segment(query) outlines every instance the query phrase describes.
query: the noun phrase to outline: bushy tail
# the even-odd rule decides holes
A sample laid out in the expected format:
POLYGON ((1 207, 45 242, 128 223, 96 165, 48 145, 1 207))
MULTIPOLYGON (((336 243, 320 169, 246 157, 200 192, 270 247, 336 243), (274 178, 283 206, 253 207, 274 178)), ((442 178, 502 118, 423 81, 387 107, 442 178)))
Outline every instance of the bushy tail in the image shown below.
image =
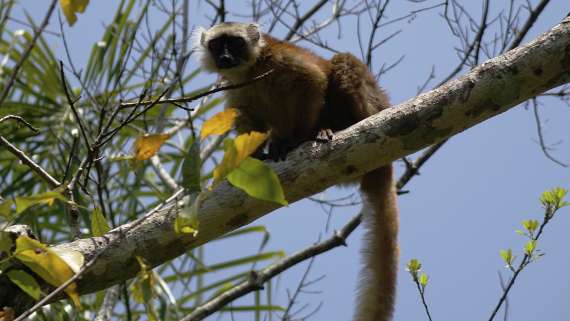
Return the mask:
POLYGON ((363 176, 361 184, 361 190, 363 194, 363 222, 366 230, 363 253, 364 266, 361 274, 354 321, 388 321, 392 319, 395 299, 399 251, 397 241, 398 228, 399 222, 395 189, 393 181, 393 167, 389 165, 377 169, 363 176))

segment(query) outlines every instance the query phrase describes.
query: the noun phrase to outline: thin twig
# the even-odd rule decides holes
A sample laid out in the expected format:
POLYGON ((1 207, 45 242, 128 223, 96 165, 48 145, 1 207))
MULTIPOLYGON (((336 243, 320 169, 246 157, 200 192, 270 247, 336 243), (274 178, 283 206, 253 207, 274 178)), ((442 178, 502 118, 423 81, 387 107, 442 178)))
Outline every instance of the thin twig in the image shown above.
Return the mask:
POLYGON ((530 29, 534 24, 546 6, 551 0, 542 0, 533 11, 529 7, 530 13, 528 18, 523 26, 517 34, 516 37, 511 44, 509 50, 513 49, 518 47, 528 33, 530 29))
POLYGON ((335 232, 330 238, 322 242, 315 244, 277 262, 258 272, 252 271, 249 278, 231 289, 204 303, 182 319, 180 321, 194 321, 201 320, 217 311, 234 300, 256 290, 260 289, 265 282, 291 267, 303 261, 342 245, 346 245, 346 239, 356 228, 359 224, 361 220, 361 214, 355 216, 346 224, 340 230, 335 232))
MULTIPOLYGON (((400 191, 403 187, 413 176, 418 174, 419 168, 437 152, 448 140, 446 140, 431 146, 414 162, 412 167, 408 167, 405 172, 399 179, 397 185, 397 186, 400 191)), ((531 10, 530 14, 522 29, 517 34, 517 38, 512 43, 509 50, 517 47, 528 33, 541 13, 550 0, 542 0, 540 4, 533 10, 531 10)), ((436 86, 437 87, 448 81, 458 73, 461 69, 460 67, 466 60, 475 43, 482 40, 484 30, 480 28, 478 34, 475 39, 475 40, 467 51, 460 65, 452 73, 436 86)), ((445 15, 447 15, 448 3, 446 0, 445 5, 445 15)), ((552 160, 559 164, 561 163, 556 160, 552 160)), ((568 166, 565 164, 560 164, 563 166, 568 166)), ((547 157, 550 155, 546 152, 547 157)), ((486 21, 486 18, 481 20, 486 21)), ((486 7, 488 11, 488 4, 486 7)))
POLYGON ((38 39, 44 30, 47 26, 52 15, 58 0, 52 0, 52 1, 42 22, 37 30, 35 31, 31 42, 22 54, 20 59, 14 66, 10 75, 7 79, 4 85, 4 89, 0 95, 0 107, 2 106, 10 91, 15 81, 20 69, 28 58, 36 44, 38 39))
MULTIPOLYGON (((503 321, 507 321, 508 319, 509 304, 508 295, 505 300, 505 305, 503 317, 503 321)), ((501 273, 498 270, 498 275, 500 282, 501 287, 504 292, 506 290, 506 286, 503 278, 501 273)))
POLYGON ((170 99, 150 100, 135 102, 120 103, 120 107, 121 109, 141 106, 172 103, 191 102, 206 96, 219 92, 228 90, 237 89, 249 85, 258 81, 270 75, 274 71, 272 69, 262 74, 242 83, 223 86, 209 90, 205 92, 189 97, 176 98, 170 99))
POLYGON ((447 138, 446 140, 431 146, 426 149, 413 163, 409 165, 404 173, 400 177, 397 182, 396 186, 399 192, 400 192, 405 185, 409 182, 412 177, 419 174, 419 170, 423 165, 426 162, 447 142, 447 138))
POLYGON ((547 158, 559 165, 563 167, 568 167, 569 165, 560 161, 551 155, 546 145, 544 137, 542 128, 542 124, 538 110, 538 104, 536 98, 532 99, 533 112, 537 129, 537 133, 539 141, 540 146, 542 151, 547 158))
POLYGON ((425 297, 425 288, 422 288, 416 274, 414 277, 414 282, 420 295, 421 300, 424 308, 424 310, 427 316, 429 321, 432 321, 432 319, 425 297))
POLYGON ((8 120, 15 120, 23 124, 31 130, 37 133, 39 130, 33 126, 23 118, 19 116, 13 115, 7 115, 1 118, 0 119, 0 123, 1 123, 8 120))
POLYGON ((288 33, 285 37, 285 39, 291 39, 297 32, 305 23, 305 22, 313 16, 328 2, 330 1, 326 0, 320 0, 310 9, 302 16, 298 17, 295 22, 293 26, 290 28, 288 33))
POLYGON ((2 136, 0 136, 0 145, 5 146, 8 150, 25 164, 33 171, 46 181, 51 188, 55 188, 61 185, 59 181, 53 177, 39 165, 35 162, 22 151, 13 145, 7 140, 2 136))
POLYGON ((77 122, 79 127, 86 146, 88 150, 91 150, 91 146, 89 140, 87 131, 80 118, 76 108, 75 107, 75 102, 79 99, 72 99, 71 95, 68 88, 64 70, 64 66, 62 61, 60 59, 60 75, 62 84, 67 101, 77 122))
MULTIPOLYGON (((492 321, 495 317, 504 302, 506 302, 509 293, 516 280, 520 274, 524 269, 532 260, 533 256, 526 253, 525 254, 519 265, 516 270, 512 271, 514 272, 502 294, 497 304, 493 310, 490 317, 487 321, 492 321)), ((539 228, 537 233, 530 239, 533 241, 538 241, 543 232, 545 227, 553 216, 549 216, 554 213, 549 213, 549 208, 547 208, 545 214, 544 219, 539 228)))

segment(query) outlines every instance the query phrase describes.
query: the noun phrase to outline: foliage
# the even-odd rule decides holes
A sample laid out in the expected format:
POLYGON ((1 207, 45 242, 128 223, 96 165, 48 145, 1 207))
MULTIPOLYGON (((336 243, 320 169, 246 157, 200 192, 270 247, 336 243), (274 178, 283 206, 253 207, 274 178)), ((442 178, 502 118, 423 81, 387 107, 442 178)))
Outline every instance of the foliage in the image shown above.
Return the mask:
MULTIPOLYGON (((500 256, 505 264, 512 274, 506 285, 503 285, 503 292, 490 316, 489 321, 493 320, 505 301, 509 292, 522 271, 531 263, 537 260, 545 254, 537 248, 538 241, 542 234, 545 227, 555 215, 557 211, 564 207, 569 206, 570 202, 564 200, 568 190, 563 188, 557 187, 542 193, 539 199, 544 209, 544 213, 542 222, 532 219, 523 220, 522 223, 524 230, 517 230, 516 233, 525 237, 527 241, 523 247, 523 255, 518 265, 515 264, 517 257, 513 253, 513 249, 500 250, 500 256)), ((416 285, 426 312, 428 319, 431 320, 431 316, 425 298, 425 292, 429 278, 425 273, 421 272, 422 266, 419 260, 415 259, 411 259, 407 264, 407 269, 416 285)))
MULTIPOLYGON (((258 133, 233 138, 228 135, 234 124, 236 113, 232 108, 218 114, 221 100, 216 97, 167 103, 158 102, 176 97, 193 97, 210 87, 195 81, 200 72, 186 67, 188 44, 175 38, 179 34, 187 33, 186 27, 176 24, 176 15, 164 13, 148 39, 143 33, 149 14, 150 1, 121 0, 114 16, 92 48, 84 69, 77 69, 73 60, 59 63, 50 34, 42 33, 18 73, 18 80, 10 89, 7 98, 1 103, 0 116, 17 115, 39 129, 37 134, 11 121, 0 121, 2 136, 10 130, 9 141, 62 184, 56 190, 4 148, 0 148, 0 176, 1 184, 0 213, 2 228, 19 223, 31 226, 42 242, 22 236, 13 242, 9 233, 0 231, 0 251, 10 254, 0 262, 0 273, 6 273, 10 281, 36 300, 48 294, 41 289, 37 280, 44 280, 56 288, 75 274, 84 262, 74 253, 56 252, 47 245, 72 240, 75 236, 103 236, 115 227, 135 219, 166 199, 174 188, 184 188, 190 195, 174 227, 179 233, 199 234, 198 212, 200 203, 213 187, 238 168, 249 175, 233 179, 236 185, 254 197, 286 204, 280 184, 270 167, 258 164, 249 157, 266 140, 266 134, 258 133), (174 185, 166 184, 163 176, 154 174, 159 169, 173 179, 174 185), (261 181, 272 193, 264 193, 252 187, 261 181), (225 148, 215 143, 218 134, 226 137, 225 148), (200 154, 209 143, 212 150, 204 160, 200 154), (22 262, 26 268, 15 268, 15 261, 22 262), (78 225, 78 235, 68 226, 78 225), (253 166, 240 165, 244 160, 253 166), (200 138, 195 134, 201 128, 200 138), (158 164, 151 160, 157 156, 158 164)), ((259 250, 252 254, 245 251, 240 258, 231 257, 215 264, 205 260, 205 248, 198 248, 153 270, 148 263, 139 258, 141 269, 136 279, 128 283, 121 295, 128 318, 144 316, 154 320, 176 320, 211 295, 222 293, 248 277, 246 272, 255 264, 280 258, 284 253, 263 251, 270 235, 261 225, 237 231, 219 242, 229 242, 236 237, 245 239, 262 234, 259 250), (230 271, 221 279, 209 276, 221 270, 230 271)), ((0 26, 0 80, 9 75, 34 39, 30 33, 0 26)), ((94 312, 102 305, 104 293, 78 297, 74 281, 64 290, 77 308, 94 312)), ((60 6, 70 27, 77 21, 77 14, 87 10, 88 0, 60 0, 60 6)), ((226 308, 226 312, 266 311, 280 308, 273 305, 269 292, 266 300, 256 300, 255 305, 236 305, 226 308)), ((51 304, 51 320, 69 318, 66 302, 51 304)), ((67 47, 66 30, 63 26, 61 40, 67 47)), ((4 90, 6 82, 0 81, 0 93, 4 90)))

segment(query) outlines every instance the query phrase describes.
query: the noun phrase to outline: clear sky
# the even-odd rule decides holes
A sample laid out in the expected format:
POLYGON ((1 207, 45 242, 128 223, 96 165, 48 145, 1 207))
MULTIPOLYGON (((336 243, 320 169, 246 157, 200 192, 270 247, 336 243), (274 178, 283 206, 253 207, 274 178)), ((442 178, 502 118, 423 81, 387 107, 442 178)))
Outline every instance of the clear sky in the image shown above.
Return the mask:
MULTIPOLYGON (((542 191, 555 186, 570 188, 570 171, 546 159, 538 144, 535 120, 531 109, 520 106, 454 137, 436 154, 407 187, 411 192, 400 197, 401 225, 400 235, 401 259, 395 320, 426 320, 415 286, 405 271, 405 262, 412 258, 419 258, 430 277, 427 293, 427 300, 435 320, 486 320, 501 294, 498 271, 507 279, 509 274, 499 256, 499 250, 511 247, 519 253, 526 240, 514 233, 524 218, 542 219, 542 211, 538 199, 542 191)), ((388 92, 394 105, 414 96, 434 66, 436 78, 431 82, 432 86, 445 76, 459 62, 454 50, 458 44, 448 31, 445 21, 440 16, 440 8, 379 30, 382 38, 399 29, 403 32, 379 49, 374 58, 375 66, 396 61, 401 55, 405 55, 404 61, 381 78, 381 84, 388 92)), ((539 246, 547 255, 524 271, 509 298, 509 320, 524 321, 549 320, 570 320, 570 278, 566 275, 570 262, 569 241, 570 209, 564 209, 548 227, 539 246)), ((311 272, 312 277, 327 276, 310 288, 321 293, 301 296, 301 300, 315 307, 322 301, 323 307, 311 320, 350 320, 353 308, 355 283, 359 272, 361 229, 349 238, 348 246, 318 257, 311 272)), ((271 233, 270 249, 283 249, 289 254, 331 234, 331 229, 338 228, 358 211, 358 207, 337 209, 332 213, 331 226, 326 232, 327 215, 314 203, 303 201, 272 213, 254 223, 266 225, 271 233)), ((76 26, 67 31, 76 65, 81 66, 85 61, 93 42, 99 40, 103 23, 111 18, 114 11, 109 8, 109 1, 91 1, 86 13, 80 17, 76 26)), ((540 111, 548 143, 561 142, 553 152, 559 159, 570 163, 570 108, 554 98, 541 99, 540 111)), ((529 34, 525 42, 552 27, 570 12, 570 2, 566 0, 553 0, 529 34)), ((206 246, 207 264, 252 252, 243 250, 244 246, 256 244, 257 240, 221 243, 206 246)), ((355 20, 346 20, 342 25, 342 37, 338 40, 335 25, 322 33, 335 48, 359 54, 355 36, 355 20)), ((302 265, 285 273, 280 279, 277 293, 278 303, 286 303, 286 290, 295 288, 306 266, 302 265)), ((390 19, 407 14, 410 10, 433 5, 440 1, 429 1, 419 4, 393 0, 390 9, 390 19)), ((204 23, 204 3, 200 6, 192 1, 193 25, 204 23)), ((23 4, 35 17, 45 12, 46 1, 23 4)), ((465 1, 474 19, 480 20, 480 1, 465 1)), ((329 189, 323 197, 345 196, 351 190, 329 189)), ((60 41, 51 36, 51 41, 61 59, 65 60, 60 41)), ((243 7, 248 1, 232 1, 231 9, 243 7)), ((503 1, 491 1, 492 9, 496 12, 503 1)), ((403 165, 397 162, 396 167, 400 173, 403 165)), ((331 53, 315 50, 327 57, 331 53)), ((57 31, 56 22, 49 27, 57 31)), ((238 17, 229 17, 233 20, 244 21, 238 17)), ((204 79, 215 80, 213 76, 204 79)))

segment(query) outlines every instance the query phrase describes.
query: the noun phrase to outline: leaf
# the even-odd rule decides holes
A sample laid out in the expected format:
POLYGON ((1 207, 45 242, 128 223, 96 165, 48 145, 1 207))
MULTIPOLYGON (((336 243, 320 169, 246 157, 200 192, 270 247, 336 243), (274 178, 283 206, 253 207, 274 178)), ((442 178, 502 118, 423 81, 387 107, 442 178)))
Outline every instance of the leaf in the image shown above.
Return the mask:
POLYGON ((39 204, 46 204, 50 207, 56 199, 66 201, 65 197, 62 196, 60 192, 56 191, 49 191, 31 196, 24 196, 16 197, 14 201, 16 205, 16 213, 19 214, 26 210, 28 208, 34 205, 39 204))
POLYGON ((267 138, 267 133, 251 132, 250 133, 239 135, 234 141, 228 140, 224 141, 224 147, 225 153, 222 162, 215 168, 213 173, 214 179, 213 186, 217 185, 218 183, 232 171, 239 166, 242 161, 248 157, 262 145, 267 138))
POLYGON ((267 140, 268 134, 253 131, 248 133, 239 135, 235 138, 234 142, 237 152, 237 165, 252 154, 267 140))
POLYGON ((527 220, 523 220, 522 223, 523 227, 527 230, 530 235, 532 236, 536 230, 538 228, 539 224, 538 220, 534 220, 531 219, 527 220))
POLYGON ((0 231, 0 252, 6 252, 6 253, 10 252, 11 248, 13 244, 12 238, 9 232, 4 231, 0 231))
POLYGON ((156 154, 160 148, 171 136, 171 134, 151 134, 138 137, 134 143, 134 159, 137 161, 146 160, 150 158, 156 154))
MULTIPOLYGON (((51 285, 58 287, 72 277, 74 273, 70 266, 51 249, 38 241, 22 235, 16 239, 16 249, 14 256, 34 272, 51 285)), ((71 299, 76 307, 81 307, 76 283, 72 282, 64 290, 71 299)))
POLYGON ((419 260, 417 259, 411 259, 407 264, 407 270, 411 273, 413 274, 419 272, 421 268, 421 264, 419 260))
POLYGON ((60 0, 60 5, 67 20, 70 26, 73 26, 77 19, 76 13, 83 13, 85 10, 90 0, 60 0))
POLYGON ((552 207, 556 210, 560 209, 560 208, 568 205, 569 203, 564 201, 564 199, 568 191, 568 190, 560 187, 556 187, 552 189, 547 191, 546 191, 541 195, 540 200, 544 207, 548 206, 552 207))
POLYGON ((506 249, 508 250, 500 250, 500 255, 504 262, 509 266, 511 266, 514 259, 514 258, 512 254, 512 250, 510 249, 506 249))
POLYGON ((75 250, 58 248, 54 247, 49 249, 54 252, 58 256, 71 268, 73 272, 78 273, 83 265, 84 261, 83 255, 79 252, 75 250))
POLYGON ((13 202, 11 199, 7 199, 0 203, 0 216, 6 218, 4 219, 10 220, 12 217, 12 213, 11 215, 12 210, 11 209, 13 202))
POLYGON ((529 240, 525 245, 524 250, 526 255, 531 256, 533 256, 532 255, 536 248, 537 241, 535 240, 529 240))
POLYGON ((41 289, 34 277, 24 271, 20 270, 11 270, 7 272, 8 278, 21 289, 26 293, 36 300, 39 300, 41 293, 41 289))
POLYGON ((282 205, 287 205, 288 203, 285 198, 283 190, 279 179, 273 170, 268 165, 261 161, 250 157, 248 157, 234 170, 227 176, 228 181, 233 185, 243 190, 252 197, 268 201, 272 201, 282 205))
POLYGON ((214 169, 213 174, 213 182, 211 187, 215 186, 233 170, 237 165, 237 150, 234 141, 230 140, 224 140, 224 155, 221 163, 214 169))
POLYGON ((147 264, 142 257, 137 256, 136 258, 140 266, 140 270, 137 278, 133 284, 131 289, 133 294, 133 297, 137 303, 144 304, 146 312, 146 315, 149 321, 159 320, 159 319, 156 313, 152 299, 157 296, 155 288, 157 283, 153 272, 148 264, 147 264))
POLYGON ((194 237, 196 237, 198 233, 199 222, 198 219, 198 210, 205 195, 205 193, 200 193, 197 195, 195 194, 186 196, 188 200, 185 200, 186 205, 180 210, 175 220, 174 229, 176 233, 190 234, 194 237))
POLYGON ((228 108, 223 111, 216 114, 212 117, 203 123, 200 136, 203 139, 211 135, 222 135, 229 131, 233 126, 238 113, 237 109, 233 108, 228 108))
POLYGON ((428 283, 429 279, 428 275, 426 273, 422 273, 420 276, 418 281, 419 283, 422 287, 426 287, 428 283))
POLYGON ((136 288, 134 298, 138 303, 142 303, 149 302, 154 296, 154 288, 156 283, 150 267, 142 257, 136 256, 138 262, 140 267, 140 271, 138 273, 138 278, 132 287, 136 288))
POLYGON ((95 236, 101 236, 105 234, 110 231, 110 227, 105 217, 102 213, 101 209, 99 207, 95 207, 92 213, 91 218, 91 231, 94 237, 95 236))
POLYGON ((196 192, 200 192, 201 188, 200 179, 201 168, 200 149, 200 142, 197 138, 192 144, 189 149, 187 153, 185 154, 182 166, 182 186, 190 193, 196 192))

